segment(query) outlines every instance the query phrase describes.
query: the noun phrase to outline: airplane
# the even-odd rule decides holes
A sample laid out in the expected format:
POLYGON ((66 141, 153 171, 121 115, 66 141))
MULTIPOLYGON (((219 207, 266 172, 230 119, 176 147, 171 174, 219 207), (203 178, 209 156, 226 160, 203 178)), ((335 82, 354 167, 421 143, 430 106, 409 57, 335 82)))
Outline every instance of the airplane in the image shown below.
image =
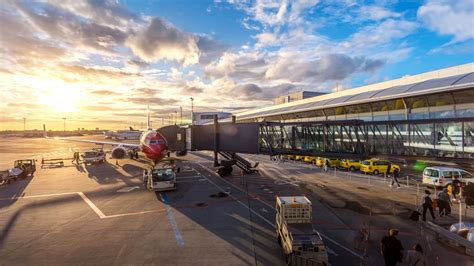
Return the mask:
POLYGON ((134 129, 132 127, 128 127, 131 129, 129 130, 125 130, 109 131, 105 131, 104 134, 104 138, 106 139, 110 139, 115 138, 116 140, 123 139, 125 140, 130 139, 139 139, 141 136, 143 131, 134 129))
MULTIPOLYGON (((70 138, 53 138, 68 141, 89 143, 93 143, 99 145, 110 145, 114 147, 111 152, 112 158, 119 159, 125 158, 128 152, 133 152, 140 151, 144 153, 146 157, 152 160, 155 164, 162 160, 166 155, 169 155, 167 142, 165 138, 156 130, 152 129, 150 125, 149 106, 147 109, 147 129, 141 133, 140 140, 139 144, 135 144, 115 142, 102 141, 90 140, 74 139, 70 138)), ((47 126, 43 125, 44 137, 48 138, 46 131, 46 127, 47 126)))

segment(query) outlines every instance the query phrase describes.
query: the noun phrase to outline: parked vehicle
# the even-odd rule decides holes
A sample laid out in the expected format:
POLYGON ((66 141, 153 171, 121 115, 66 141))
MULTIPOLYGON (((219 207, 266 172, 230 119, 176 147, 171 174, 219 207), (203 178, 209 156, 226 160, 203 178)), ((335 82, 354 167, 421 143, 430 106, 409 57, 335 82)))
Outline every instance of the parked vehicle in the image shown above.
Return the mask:
POLYGON ((327 160, 328 162, 329 160, 329 167, 335 168, 333 167, 339 167, 341 161, 340 160, 340 159, 335 158, 331 158, 317 157, 316 164, 317 166, 321 167, 325 165, 327 160))
POLYGON ((106 155, 104 151, 100 150, 90 150, 92 151, 87 151, 82 155, 81 156, 84 163, 85 164, 89 164, 102 163, 106 161, 106 155))
POLYGON ((342 160, 341 161, 339 167, 343 168, 344 169, 351 171, 355 171, 360 169, 361 165, 361 160, 356 160, 344 159, 342 160))
POLYGON ((311 164, 315 164, 317 159, 317 157, 311 156, 305 156, 304 158, 304 162, 311 163, 311 164))
POLYGON ((376 175, 387 172, 388 165, 391 165, 390 172, 392 174, 395 168, 400 172, 400 166, 387 160, 375 159, 368 159, 370 160, 365 160, 361 162, 360 170, 365 173, 370 173, 376 175))
POLYGON ((294 160, 295 160, 299 161, 304 160, 305 156, 300 155, 296 155, 294 158, 294 160))
POLYGON ((277 240, 281 246, 288 261, 290 266, 293 259, 300 258, 311 261, 316 263, 310 265, 328 265, 328 256, 327 249, 319 233, 313 228, 312 211, 312 203, 306 196, 290 196, 284 197, 276 196, 276 230, 277 240))
POLYGON ((22 160, 16 160, 14 163, 14 168, 16 168, 22 170, 22 172, 19 176, 20 178, 24 178, 30 175, 31 175, 32 177, 36 170, 36 160, 34 159, 26 159, 22 160))
POLYGON ((431 185, 437 187, 445 187, 452 182, 453 178, 457 177, 461 182, 467 184, 474 183, 474 176, 470 173, 462 169, 458 168, 448 167, 435 166, 433 167, 426 167, 423 172, 422 179, 423 184, 431 185))
POLYGON ((143 181, 147 188, 152 191, 160 191, 175 190, 177 187, 176 177, 180 169, 175 167, 175 165, 166 163, 160 163, 149 169, 143 171, 143 181))
POLYGON ((14 167, 10 169, 3 171, 0 172, 0 185, 7 184, 14 180, 25 178, 29 176, 33 176, 36 170, 36 160, 34 159, 27 159, 23 160, 16 160, 14 163, 14 167))

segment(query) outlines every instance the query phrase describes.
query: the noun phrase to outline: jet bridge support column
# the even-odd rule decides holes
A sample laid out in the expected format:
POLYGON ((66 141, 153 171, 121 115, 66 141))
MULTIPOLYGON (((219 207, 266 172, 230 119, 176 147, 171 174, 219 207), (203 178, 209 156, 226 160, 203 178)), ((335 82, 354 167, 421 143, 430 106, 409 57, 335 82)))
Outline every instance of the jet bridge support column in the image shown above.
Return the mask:
POLYGON ((218 159, 219 145, 219 131, 218 116, 216 115, 214 115, 214 167, 220 166, 219 165, 218 159))

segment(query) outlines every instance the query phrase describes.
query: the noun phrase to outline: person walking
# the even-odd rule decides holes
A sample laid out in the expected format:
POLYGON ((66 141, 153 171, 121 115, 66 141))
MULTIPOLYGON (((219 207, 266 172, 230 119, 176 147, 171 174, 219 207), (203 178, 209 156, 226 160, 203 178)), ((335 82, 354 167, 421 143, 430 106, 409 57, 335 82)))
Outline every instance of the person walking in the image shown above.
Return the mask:
POLYGON ((438 200, 439 212, 440 217, 449 215, 451 212, 451 208, 450 204, 451 204, 450 198, 448 194, 448 190, 447 188, 443 188, 443 190, 439 192, 437 196, 438 200))
POLYGON ((423 197, 422 203, 423 211, 423 221, 426 221, 426 214, 427 210, 429 210, 433 220, 435 220, 434 212, 433 207, 433 202, 431 198, 431 193, 429 190, 425 190, 425 194, 423 197))
POLYGON ((325 159, 324 170, 326 173, 328 171, 329 165, 329 159, 325 159))
POLYGON ((403 251, 404 249, 401 243, 397 238, 396 236, 398 235, 398 230, 394 229, 390 229, 389 232, 389 236, 384 236, 381 241, 381 253, 384 259, 385 265, 388 266, 395 266, 398 262, 402 262, 403 256, 403 251))
POLYGON ((397 189, 400 189, 401 188, 400 184, 398 180, 399 175, 399 171, 398 168, 395 167, 393 170, 392 179, 390 187, 394 187, 393 186, 396 182, 397 186, 397 189))
POLYGON ((74 163, 76 159, 76 153, 78 152, 74 152, 73 155, 73 157, 71 163, 74 163))
POLYGON ((428 265, 426 256, 423 254, 423 250, 421 245, 417 243, 413 245, 412 249, 407 251, 407 257, 408 265, 411 266, 426 266, 428 265))
POLYGON ((453 188, 452 189, 453 193, 453 198, 456 202, 457 201, 457 197, 460 192, 461 182, 458 177, 459 176, 454 176, 451 185, 452 183, 453 188))
POLYGON ((76 165, 77 164, 81 163, 79 162, 80 160, 80 156, 79 152, 76 152, 76 158, 75 156, 76 161, 76 165))

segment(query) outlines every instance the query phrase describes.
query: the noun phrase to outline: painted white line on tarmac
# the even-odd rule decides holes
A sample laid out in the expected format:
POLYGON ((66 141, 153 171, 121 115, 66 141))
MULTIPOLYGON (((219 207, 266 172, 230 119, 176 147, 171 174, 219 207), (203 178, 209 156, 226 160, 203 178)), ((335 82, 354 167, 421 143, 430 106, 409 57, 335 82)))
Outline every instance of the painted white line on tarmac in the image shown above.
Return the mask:
POLYGON ((66 192, 64 193, 43 194, 39 195, 24 196, 16 197, 17 196, 6 198, 0 198, 0 202, 2 200, 7 200, 28 199, 39 198, 59 196, 70 195, 79 195, 84 202, 97 214, 100 219, 116 218, 120 217, 136 215, 151 213, 158 212, 162 212, 166 210, 162 209, 158 209, 146 211, 135 212, 119 214, 111 215, 105 215, 87 196, 82 192, 66 192))
POLYGON ((7 198, 0 198, 0 200, 10 200, 25 199, 34 198, 49 197, 53 196, 70 195, 79 193, 77 192, 64 192, 66 193, 62 193, 46 194, 39 195, 23 196, 18 196, 20 197, 15 196, 7 198))
POLYGON ((106 216, 91 200, 82 192, 80 192, 76 193, 85 201, 94 212, 98 215, 100 219, 102 219, 106 218, 106 216))
MULTIPOLYGON (((333 239, 322 233, 319 234, 334 244, 362 260, 365 259, 360 255, 350 249, 339 243, 333 239)), ((231 197, 236 200, 250 211, 255 214, 266 222, 273 227, 276 228, 276 225, 266 219, 254 211, 242 202, 231 195, 228 195, 231 197)), ((248 194, 247 192, 238 187, 224 179, 219 179, 223 181, 224 181, 240 191, 248 194)), ((205 166, 199 163, 196 163, 206 170, 216 176, 217 176, 212 170, 205 166)), ((271 208, 275 211, 276 211, 275 207, 274 207, 267 203, 257 198, 255 198, 255 199, 271 208)), ((205 177, 209 182, 213 184, 217 187, 224 191, 221 187, 217 185, 213 182, 207 178, 205 177)))

